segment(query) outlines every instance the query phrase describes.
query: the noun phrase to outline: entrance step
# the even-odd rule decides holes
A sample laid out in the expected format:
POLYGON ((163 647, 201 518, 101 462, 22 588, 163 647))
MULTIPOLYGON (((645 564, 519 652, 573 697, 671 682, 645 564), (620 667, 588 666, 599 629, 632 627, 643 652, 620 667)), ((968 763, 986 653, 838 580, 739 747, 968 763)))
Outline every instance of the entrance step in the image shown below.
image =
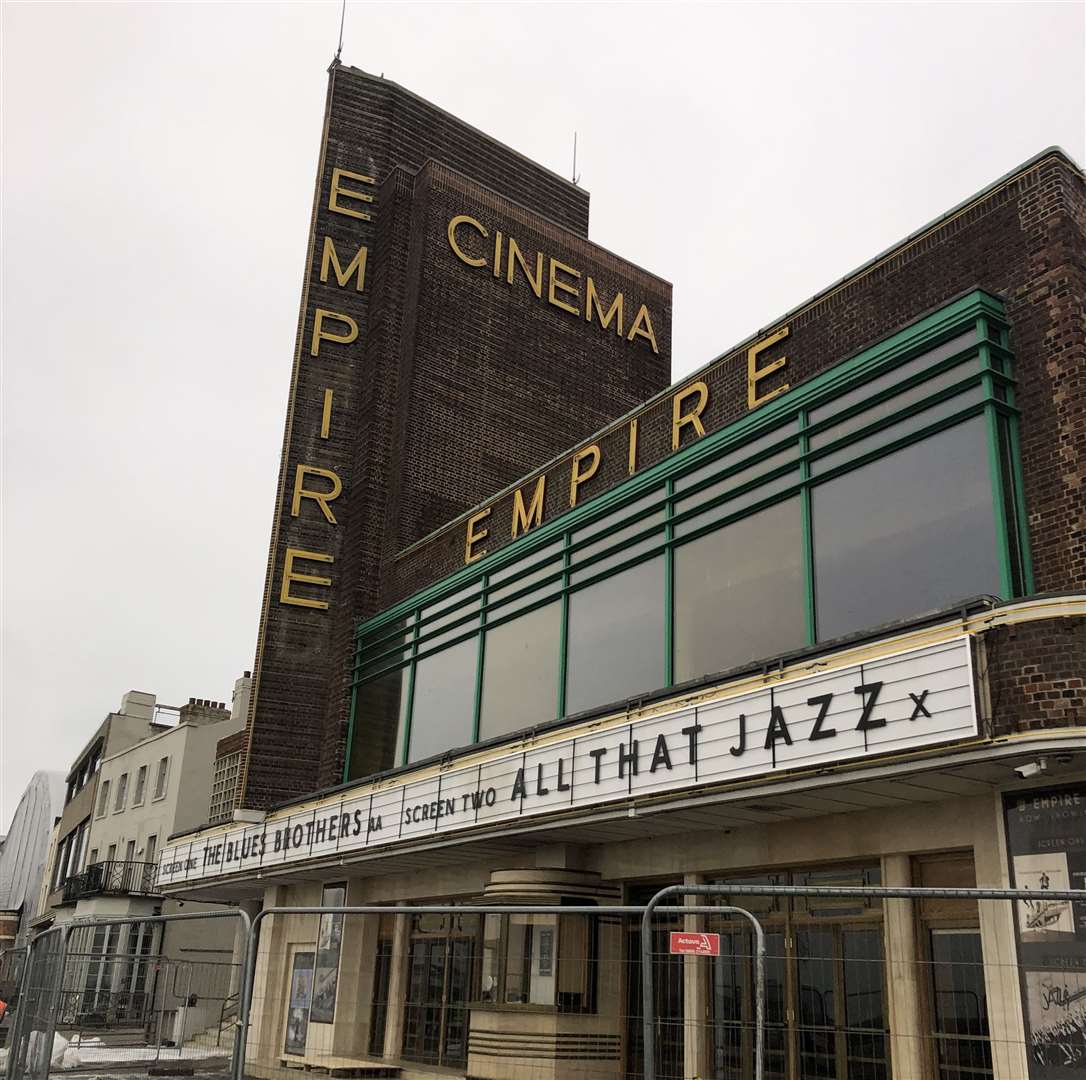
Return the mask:
POLYGON ((313 1059, 297 1058, 280 1058, 281 1068, 327 1076, 336 1080, 381 1080, 387 1078, 398 1080, 402 1072, 401 1067, 384 1062, 337 1058, 322 1057, 313 1059))

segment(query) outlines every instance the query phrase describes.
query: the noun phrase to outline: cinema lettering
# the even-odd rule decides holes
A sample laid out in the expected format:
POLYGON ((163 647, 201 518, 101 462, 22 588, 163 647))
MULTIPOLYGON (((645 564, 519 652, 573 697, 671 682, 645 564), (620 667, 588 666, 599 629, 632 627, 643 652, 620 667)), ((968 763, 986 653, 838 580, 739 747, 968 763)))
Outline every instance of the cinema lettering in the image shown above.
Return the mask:
POLYGON ((970 639, 962 635, 934 644, 737 693, 531 747, 498 750, 478 763, 423 776, 419 779, 361 787, 291 810, 285 809, 262 822, 167 847, 162 853, 158 881, 162 885, 350 853, 545 815, 559 815, 616 802, 665 795, 870 759, 974 737, 977 731, 970 639))

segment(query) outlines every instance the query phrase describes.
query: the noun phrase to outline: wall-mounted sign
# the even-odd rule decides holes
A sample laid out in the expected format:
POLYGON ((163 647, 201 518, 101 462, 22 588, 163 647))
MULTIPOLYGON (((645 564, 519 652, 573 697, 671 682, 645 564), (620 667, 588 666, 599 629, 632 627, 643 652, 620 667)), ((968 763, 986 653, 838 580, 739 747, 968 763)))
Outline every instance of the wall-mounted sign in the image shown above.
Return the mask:
POLYGON ((1086 904, 1047 899, 1046 891, 1086 888, 1086 785, 1078 785, 1018 793, 1005 797, 1008 851, 1012 886, 1032 891, 1036 898, 1017 903, 1018 951, 1028 1032, 1030 1080, 1069 1080, 1086 1075, 1086 904))
POLYGON ((720 956, 720 937, 719 933, 681 932, 672 931, 670 935, 669 950, 671 954, 676 955, 685 954, 711 956, 720 956))
POLYGON ((838 667, 761 688, 530 749, 497 751, 488 761, 420 779, 333 796, 297 810, 271 814, 264 822, 197 837, 169 846, 161 854, 158 882, 162 886, 396 845, 487 826, 732 782, 893 754, 974 736, 977 732, 970 642, 964 636, 860 664, 838 667))

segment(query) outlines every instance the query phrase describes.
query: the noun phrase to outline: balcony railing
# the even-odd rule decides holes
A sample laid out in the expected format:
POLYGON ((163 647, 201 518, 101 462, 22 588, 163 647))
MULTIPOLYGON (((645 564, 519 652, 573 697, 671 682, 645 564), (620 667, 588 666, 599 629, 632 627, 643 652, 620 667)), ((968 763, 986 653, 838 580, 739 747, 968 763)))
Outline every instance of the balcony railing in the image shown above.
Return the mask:
POLYGON ((106 861, 88 865, 82 872, 67 879, 64 885, 64 900, 71 901, 88 897, 104 895, 145 895, 153 893, 157 867, 157 863, 128 861, 106 861))

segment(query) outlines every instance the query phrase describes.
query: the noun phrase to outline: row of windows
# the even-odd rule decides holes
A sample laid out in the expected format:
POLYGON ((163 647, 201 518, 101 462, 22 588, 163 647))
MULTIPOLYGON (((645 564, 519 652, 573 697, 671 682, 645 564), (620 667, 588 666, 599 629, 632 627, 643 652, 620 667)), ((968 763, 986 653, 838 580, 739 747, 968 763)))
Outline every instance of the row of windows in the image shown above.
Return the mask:
MULTIPOLYGON (((90 818, 87 818, 69 833, 58 845, 53 865, 52 889, 58 889, 69 879, 100 862, 100 848, 89 848, 90 818)), ((138 860, 145 863, 153 863, 157 853, 157 834, 151 834, 146 839, 142 848, 137 849, 137 840, 128 840, 123 850, 123 859, 127 864, 138 860)), ((119 844, 114 843, 107 846, 104 857, 105 863, 114 863, 118 858, 119 844)))
MULTIPOLYGON (((152 800, 158 800, 165 797, 169 765, 169 756, 164 756, 157 762, 152 800)), ((118 777, 113 799, 112 812, 118 813, 126 809, 130 773, 124 772, 118 777)), ((137 772, 131 806, 138 807, 145 802, 148 765, 140 765, 137 772)), ((104 817, 110 808, 110 796, 113 782, 109 779, 103 779, 100 786, 95 816, 99 818, 104 817)))
POLYGON ((786 394, 757 414, 758 430, 712 437, 620 488, 606 513, 572 514, 561 533, 518 541, 518 557, 504 553, 482 563, 472 581, 443 598, 361 627, 355 697, 356 731, 397 730, 395 758, 374 764, 365 739, 356 739, 349 775, 356 776, 579 713, 983 594, 1008 597, 1025 592, 1029 573, 1026 545, 1018 538, 1021 507, 1016 468, 1016 417, 1005 328, 989 312, 973 309, 910 352, 892 348, 849 380, 835 370, 812 382, 827 384, 790 404, 786 394))
POLYGON ((101 765, 103 744, 100 739, 91 750, 73 770, 68 779, 65 802, 66 806, 86 785, 89 780, 93 778, 101 765))

